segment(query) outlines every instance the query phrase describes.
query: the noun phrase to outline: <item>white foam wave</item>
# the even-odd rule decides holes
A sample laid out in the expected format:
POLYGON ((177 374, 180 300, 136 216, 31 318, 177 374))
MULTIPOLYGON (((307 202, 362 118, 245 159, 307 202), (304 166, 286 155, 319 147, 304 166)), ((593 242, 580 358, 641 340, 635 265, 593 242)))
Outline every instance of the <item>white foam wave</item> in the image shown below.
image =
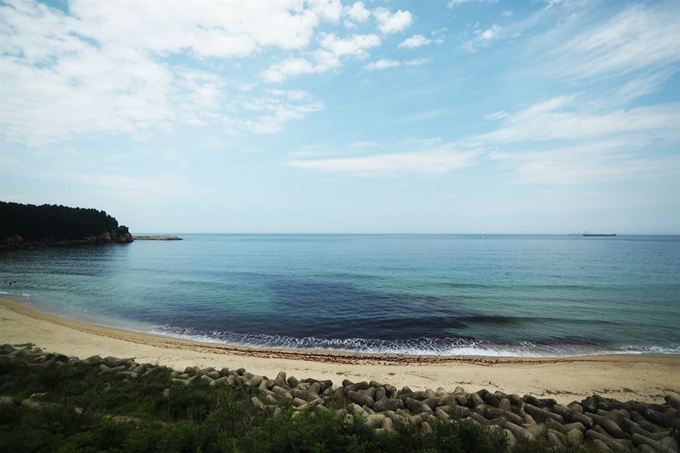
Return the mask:
POLYGON ((278 349, 291 349, 382 354, 413 355, 511 357, 548 357, 623 354, 680 354, 680 346, 673 348, 652 347, 648 348, 624 347, 605 347, 601 345, 545 344, 536 344, 531 342, 513 343, 494 343, 465 338, 420 338, 396 340, 392 341, 360 338, 340 339, 327 339, 312 337, 295 337, 260 334, 256 335, 240 334, 232 332, 199 332, 192 329, 185 329, 164 325, 154 327, 150 333, 209 343, 278 349))

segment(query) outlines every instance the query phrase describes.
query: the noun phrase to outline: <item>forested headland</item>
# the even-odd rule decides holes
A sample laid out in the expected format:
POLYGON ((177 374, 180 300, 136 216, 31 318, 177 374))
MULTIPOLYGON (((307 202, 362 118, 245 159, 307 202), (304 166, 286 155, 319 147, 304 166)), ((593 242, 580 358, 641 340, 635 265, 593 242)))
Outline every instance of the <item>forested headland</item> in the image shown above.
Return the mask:
POLYGON ((0 250, 36 247, 54 245, 113 243, 123 243, 132 242, 132 237, 127 227, 119 224, 117 220, 103 211, 90 208, 75 208, 58 205, 34 205, 0 201, 0 250))

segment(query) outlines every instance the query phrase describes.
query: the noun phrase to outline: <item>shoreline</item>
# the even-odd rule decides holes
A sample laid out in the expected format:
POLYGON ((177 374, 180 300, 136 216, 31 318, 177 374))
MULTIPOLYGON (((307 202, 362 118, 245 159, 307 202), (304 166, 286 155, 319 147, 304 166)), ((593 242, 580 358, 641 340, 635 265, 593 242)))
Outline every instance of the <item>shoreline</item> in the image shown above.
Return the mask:
POLYGON ((626 354, 561 357, 418 356, 310 350, 269 349, 209 343, 117 329, 84 323, 41 312, 3 295, 0 299, 0 343, 18 344, 31 343, 45 350, 83 358, 95 355, 123 357, 134 357, 137 361, 155 363, 180 370, 190 366, 244 368, 253 373, 275 377, 280 370, 300 378, 331 379, 337 386, 343 379, 387 382, 398 387, 407 385, 415 390, 442 387, 450 391, 460 385, 470 392, 482 389, 554 398, 564 404, 596 394, 621 400, 660 401, 669 393, 680 394, 680 356, 663 354, 626 354))

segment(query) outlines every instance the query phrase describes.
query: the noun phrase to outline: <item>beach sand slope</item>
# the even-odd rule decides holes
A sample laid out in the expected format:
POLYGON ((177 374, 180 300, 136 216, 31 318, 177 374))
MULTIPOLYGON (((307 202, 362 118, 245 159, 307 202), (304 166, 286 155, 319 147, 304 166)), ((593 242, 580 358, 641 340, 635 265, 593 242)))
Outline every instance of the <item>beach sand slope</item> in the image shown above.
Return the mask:
POLYGON ((9 298, 0 298, 0 343, 19 344, 32 343, 46 351, 84 358, 95 355, 134 358, 137 362, 164 365, 180 370, 188 366, 243 368, 254 374, 275 377, 280 370, 298 378, 330 379, 338 386, 344 378, 356 382, 374 380, 399 387, 408 386, 413 390, 442 387, 449 392, 460 385, 471 393, 480 389, 553 398, 563 404, 595 394, 624 401, 663 402, 664 395, 680 392, 680 357, 667 355, 622 355, 544 358, 512 358, 381 355, 237 347, 211 343, 204 343, 114 329, 79 322, 40 312, 9 298))

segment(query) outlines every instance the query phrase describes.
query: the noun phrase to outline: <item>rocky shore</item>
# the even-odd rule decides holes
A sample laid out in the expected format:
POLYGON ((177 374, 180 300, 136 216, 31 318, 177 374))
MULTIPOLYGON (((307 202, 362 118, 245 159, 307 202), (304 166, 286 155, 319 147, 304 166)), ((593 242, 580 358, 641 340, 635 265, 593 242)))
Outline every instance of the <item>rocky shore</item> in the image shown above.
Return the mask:
MULTIPOLYGON (((246 386, 258 390, 251 403, 261 410, 271 412, 275 417, 282 412, 281 403, 289 404, 297 411, 334 411, 337 416, 344 419, 363 417, 371 428, 378 430, 393 430, 396 424, 408 424, 430 432, 437 421, 456 423, 468 420, 497 435, 505 436, 510 447, 519 441, 541 441, 556 447, 577 446, 585 442, 593 444, 604 452, 679 452, 678 441, 680 430, 680 398, 672 394, 665 395, 665 403, 648 403, 636 401, 621 401, 595 395, 564 405, 558 404, 554 399, 481 390, 470 392, 459 386, 451 392, 442 388, 413 391, 407 386, 399 389, 389 384, 375 381, 353 382, 346 379, 336 386, 332 381, 307 378, 300 380, 281 371, 275 378, 250 373, 243 369, 186 367, 183 371, 175 370, 170 373, 172 385, 187 386, 199 380, 213 386, 246 386), (331 401, 343 401, 341 409, 328 409, 331 401)), ((148 363, 137 363, 134 358, 122 358, 93 356, 83 360, 58 354, 48 354, 37 348, 18 348, 5 344, 0 347, 0 355, 26 360, 34 366, 58 365, 65 366, 83 362, 98 367, 100 374, 116 373, 132 380, 143 378, 159 367, 148 363)), ((7 402, 7 398, 0 397, 0 402, 7 402)))
POLYGON ((98 235, 92 235, 77 239, 72 239, 58 240, 47 238, 36 240, 24 240, 20 235, 14 235, 4 240, 0 241, 0 251, 7 250, 16 250, 57 246, 87 245, 106 244, 123 244, 133 242, 133 236, 128 232, 121 234, 112 229, 111 231, 102 233, 98 235))
POLYGON ((132 239, 135 240, 150 240, 163 241, 182 240, 182 238, 177 236, 133 236, 132 239))

